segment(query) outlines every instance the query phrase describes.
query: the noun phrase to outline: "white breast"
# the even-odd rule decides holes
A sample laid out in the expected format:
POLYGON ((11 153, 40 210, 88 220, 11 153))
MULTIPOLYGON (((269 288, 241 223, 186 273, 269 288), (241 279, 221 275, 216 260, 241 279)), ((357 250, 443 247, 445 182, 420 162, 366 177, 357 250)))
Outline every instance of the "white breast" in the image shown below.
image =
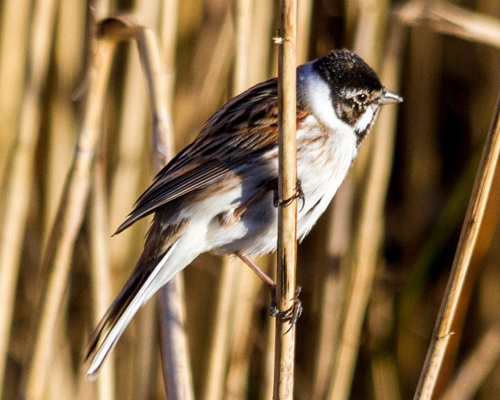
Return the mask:
POLYGON ((331 130, 327 135, 326 143, 319 142, 300 146, 301 136, 308 136, 312 134, 325 135, 324 128, 315 117, 310 116, 306 128, 298 132, 298 177, 301 183, 305 199, 304 208, 299 202, 298 225, 298 239, 302 240, 326 209, 346 175, 357 151, 356 138, 352 132, 343 132, 339 130, 331 130))

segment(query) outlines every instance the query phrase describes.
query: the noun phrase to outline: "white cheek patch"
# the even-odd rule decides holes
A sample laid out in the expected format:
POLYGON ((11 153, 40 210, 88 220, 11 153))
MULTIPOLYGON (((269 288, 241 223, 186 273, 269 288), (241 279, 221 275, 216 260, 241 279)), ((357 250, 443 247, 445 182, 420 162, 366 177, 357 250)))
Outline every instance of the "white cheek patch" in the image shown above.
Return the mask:
POLYGON ((375 107, 372 105, 368 107, 367 107, 366 111, 363 113, 356 123, 355 128, 356 132, 362 132, 366 130, 370 125, 374 117, 374 115, 376 111, 375 107))
POLYGON ((325 125, 333 129, 334 128, 338 129, 344 126, 348 129, 348 125, 339 118, 335 112, 332 104, 332 100, 330 96, 330 89, 326 82, 321 78, 313 68, 310 62, 299 67, 298 72, 298 83, 305 94, 306 99, 311 108, 312 113, 325 125))

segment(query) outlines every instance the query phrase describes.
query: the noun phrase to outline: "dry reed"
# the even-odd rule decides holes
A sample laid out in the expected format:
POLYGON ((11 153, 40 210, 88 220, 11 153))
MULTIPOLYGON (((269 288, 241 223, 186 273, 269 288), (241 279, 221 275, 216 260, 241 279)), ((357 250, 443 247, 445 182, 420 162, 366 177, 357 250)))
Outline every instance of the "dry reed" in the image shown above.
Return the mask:
POLYGON ((431 399, 446 349, 453 334, 451 327, 460 297, 462 288, 466 279, 468 269, 486 206, 500 152, 500 97, 499 97, 483 152, 482 158, 465 220, 446 291, 438 317, 418 387, 415 394, 415 399, 431 399))
MULTIPOLYGON (((296 196, 297 184, 296 133, 296 38, 297 2, 293 0, 281 0, 280 5, 280 27, 278 41, 278 139, 279 151, 278 196, 281 201, 293 200, 285 206, 280 206, 278 210, 278 255, 276 278, 276 299, 279 312, 293 312, 296 306, 295 302, 297 249, 297 200, 296 196)), ((294 386, 295 342, 295 327, 290 319, 276 318, 274 384, 274 399, 292 399, 294 386)))
MULTIPOLYGON (((91 241, 91 258, 92 297, 94 308, 93 312, 95 324, 97 325, 111 303, 112 299, 111 289, 112 285, 109 250, 109 227, 107 219, 108 212, 107 207, 105 181, 105 174, 102 155, 100 155, 96 163, 94 177, 91 199, 91 208, 90 223, 92 232, 91 241)), ((115 378, 114 357, 112 353, 108 358, 106 362, 102 367, 97 385, 98 400, 115 399, 115 378)))
POLYGON ((42 92, 46 83, 48 72, 57 2, 52 0, 38 2, 34 8, 25 75, 25 80, 20 109, 20 119, 17 126, 9 163, 6 169, 6 176, 2 189, 2 216, 0 222, 0 370, 0 389, 3 385, 8 347, 8 343, 14 309, 15 293, 24 234, 29 204, 29 196, 33 179, 33 171, 35 152, 40 130, 42 92))

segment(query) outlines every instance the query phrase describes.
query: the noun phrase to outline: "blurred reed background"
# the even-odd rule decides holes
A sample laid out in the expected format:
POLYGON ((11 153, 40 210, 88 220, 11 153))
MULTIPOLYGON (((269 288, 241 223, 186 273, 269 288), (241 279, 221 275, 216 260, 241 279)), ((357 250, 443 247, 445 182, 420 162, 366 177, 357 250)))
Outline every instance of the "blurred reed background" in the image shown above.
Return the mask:
MULTIPOLYGON (((171 111, 176 152, 192 140, 208 117, 229 98, 257 82, 276 75, 277 4, 266 0, 182 0, 97 1, 90 4, 72 0, 0 1, 0 173, 2 177, 0 215, 0 397, 11 400, 22 394, 41 399, 165 399, 159 352, 159 334, 154 301, 141 310, 123 336, 96 383, 85 381, 82 359, 89 335, 132 269, 141 250, 148 222, 143 220, 117 237, 109 238, 155 174, 147 87, 136 46, 129 43, 117 47, 103 104, 97 112, 96 163, 89 173, 90 196, 81 203, 81 224, 77 213, 62 259, 50 245, 59 238, 49 238, 58 208, 73 203, 61 200, 74 156, 81 162, 82 153, 74 151, 76 140, 84 134, 91 102, 89 65, 96 20, 128 12, 157 34, 166 81, 166 108, 171 111), (61 271, 60 292, 50 328, 38 323, 50 276, 54 276, 54 256, 61 271), (38 363, 32 359, 37 345, 45 358, 38 363), (50 333, 48 342, 41 341, 41 328, 50 333)), ((323 55, 332 48, 353 48, 380 73, 383 83, 406 98, 402 106, 385 109, 332 206, 299 249, 298 276, 304 312, 297 325, 295 393, 296 399, 405 399, 413 397, 446 284, 496 98, 500 90, 500 2, 492 0, 454 2, 324 1, 298 0, 298 64, 323 55)), ((271 399, 274 322, 267 314, 270 301, 267 290, 241 263, 204 254, 185 270, 186 326, 195 397, 205 399, 271 399)), ((500 178, 497 174, 453 329, 453 335, 434 397, 449 399, 500 399, 500 239, 499 220, 500 178)), ((258 261, 272 269, 273 256, 258 261)))

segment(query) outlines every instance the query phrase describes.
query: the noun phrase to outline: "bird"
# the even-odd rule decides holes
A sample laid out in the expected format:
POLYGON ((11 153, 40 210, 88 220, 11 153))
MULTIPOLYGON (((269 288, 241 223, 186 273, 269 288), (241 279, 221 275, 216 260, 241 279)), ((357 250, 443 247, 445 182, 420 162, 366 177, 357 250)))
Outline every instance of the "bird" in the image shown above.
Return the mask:
MULTIPOLYGON (((290 199, 279 199, 277 193, 278 171, 278 78, 272 78, 254 86, 229 101, 209 118, 194 141, 177 154, 157 175, 151 185, 138 199, 132 211, 114 234, 119 233, 146 216, 154 214, 145 242, 143 251, 131 275, 95 330, 89 344, 86 359, 88 366, 87 379, 95 378, 100 367, 138 310, 178 272, 184 269, 199 255, 206 252, 235 255, 252 268, 272 291, 275 287, 274 282, 250 258, 275 251, 277 246, 277 207, 285 205, 290 199)), ((384 87, 374 70, 357 55, 345 49, 331 51, 324 56, 297 67, 296 96, 297 186, 296 197, 300 199, 297 216, 297 238, 299 242, 306 236, 331 201, 353 162, 364 139, 370 132, 382 105, 401 103, 402 98, 384 87)))

